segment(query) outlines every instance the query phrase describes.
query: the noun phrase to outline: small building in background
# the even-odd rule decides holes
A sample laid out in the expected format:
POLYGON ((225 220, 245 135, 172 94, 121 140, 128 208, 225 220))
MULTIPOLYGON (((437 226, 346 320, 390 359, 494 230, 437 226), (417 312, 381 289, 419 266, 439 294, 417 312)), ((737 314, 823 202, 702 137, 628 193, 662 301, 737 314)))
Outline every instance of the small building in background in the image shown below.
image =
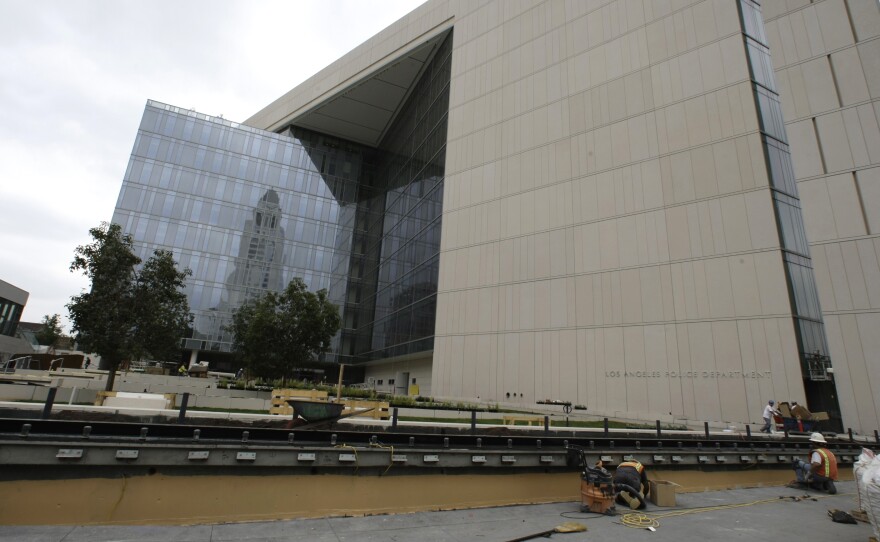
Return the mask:
POLYGON ((17 353, 24 352, 29 352, 33 350, 30 343, 16 336, 16 332, 25 306, 30 293, 0 279, 0 363, 4 364, 17 353))

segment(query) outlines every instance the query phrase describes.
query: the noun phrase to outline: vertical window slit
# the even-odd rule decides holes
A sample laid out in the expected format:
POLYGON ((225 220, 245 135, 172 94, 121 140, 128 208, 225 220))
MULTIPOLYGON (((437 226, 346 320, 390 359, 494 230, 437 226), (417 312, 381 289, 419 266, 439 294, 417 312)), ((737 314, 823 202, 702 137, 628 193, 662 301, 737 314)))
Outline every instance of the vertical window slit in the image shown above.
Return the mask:
POLYGON ((851 10, 849 4, 850 0, 843 0, 844 7, 852 34, 854 43, 858 43, 860 41, 857 34, 851 10))
POLYGON ((859 180, 855 171, 852 172, 853 181, 855 188, 856 194, 859 204, 861 215, 864 225, 866 235, 870 235, 872 234, 865 207, 864 199, 863 199, 861 190, 859 180))
POLYGON ((826 57, 832 78, 838 103, 840 108, 843 108, 842 96, 840 91, 840 87, 834 66, 834 63, 830 54, 826 57))
POLYGON ((818 128, 817 123, 816 117, 812 117, 812 123, 813 127, 816 138, 819 155, 821 161, 822 169, 823 174, 827 174, 828 172, 824 155, 821 138, 818 128))

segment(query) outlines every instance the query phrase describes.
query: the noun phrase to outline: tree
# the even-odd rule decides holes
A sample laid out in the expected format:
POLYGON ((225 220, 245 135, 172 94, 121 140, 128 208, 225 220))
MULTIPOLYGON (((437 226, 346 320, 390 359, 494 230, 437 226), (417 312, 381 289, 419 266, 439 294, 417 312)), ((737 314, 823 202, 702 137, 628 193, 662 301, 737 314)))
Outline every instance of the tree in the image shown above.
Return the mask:
POLYGON ((155 359, 164 360, 174 359, 180 356, 180 341, 193 319, 189 309, 186 295, 182 290, 185 286, 186 277, 192 274, 190 268, 178 271, 171 251, 156 250, 151 258, 146 261, 138 274, 135 287, 135 296, 137 312, 137 340, 143 351, 155 359))
POLYGON ((45 315, 42 322, 43 326, 35 335, 37 342, 41 345, 48 346, 48 353, 54 353, 55 348, 58 344, 62 336, 62 330, 60 324, 60 314, 55 314, 51 316, 45 315))
POLYGON ((294 368, 300 366, 329 349, 330 341, 340 328, 341 324, 338 308, 330 302, 324 289, 314 292, 309 292, 303 280, 296 277, 281 293, 269 292, 257 299, 246 303, 235 312, 230 330, 234 335, 233 348, 242 358, 253 375, 266 378, 289 378, 294 368))
POLYGON ((100 355, 108 364, 109 374, 105 390, 112 391, 116 370, 124 359, 139 359, 148 355, 162 360, 179 355, 179 343, 192 319, 185 294, 180 291, 190 270, 178 271, 170 251, 158 250, 138 269, 141 259, 133 252, 131 236, 123 234, 120 225, 103 223, 88 231, 95 242, 75 248, 75 257, 70 267, 71 272, 82 271, 91 281, 91 290, 72 297, 68 306, 73 332, 82 349, 100 355))

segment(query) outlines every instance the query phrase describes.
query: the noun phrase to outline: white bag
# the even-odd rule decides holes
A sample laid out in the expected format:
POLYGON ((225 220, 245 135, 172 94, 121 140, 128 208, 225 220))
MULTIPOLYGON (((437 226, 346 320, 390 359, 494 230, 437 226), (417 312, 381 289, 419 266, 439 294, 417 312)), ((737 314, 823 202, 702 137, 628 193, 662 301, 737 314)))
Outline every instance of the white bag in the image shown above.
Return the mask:
POLYGON ((876 457, 864 468, 861 478, 861 483, 864 487, 865 493, 865 498, 862 502, 863 509, 866 513, 871 524, 876 538, 880 539, 880 458, 876 457))
POLYGON ((869 449, 863 447, 862 452, 853 466, 854 480, 856 481, 858 493, 858 509, 864 511, 866 508, 866 504, 867 497, 865 484, 862 483, 862 477, 866 470, 876 458, 874 453, 869 449))

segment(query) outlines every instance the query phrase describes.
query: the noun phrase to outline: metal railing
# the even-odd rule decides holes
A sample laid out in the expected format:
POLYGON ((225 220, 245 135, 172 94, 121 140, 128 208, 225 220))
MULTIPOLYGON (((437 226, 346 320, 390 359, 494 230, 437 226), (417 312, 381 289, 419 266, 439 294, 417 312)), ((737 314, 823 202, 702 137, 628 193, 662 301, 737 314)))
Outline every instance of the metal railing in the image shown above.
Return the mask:
POLYGON ((32 365, 38 361, 32 359, 32 356, 22 356, 22 357, 10 359, 3 366, 3 373, 5 374, 14 372, 18 369, 32 369, 32 365))

